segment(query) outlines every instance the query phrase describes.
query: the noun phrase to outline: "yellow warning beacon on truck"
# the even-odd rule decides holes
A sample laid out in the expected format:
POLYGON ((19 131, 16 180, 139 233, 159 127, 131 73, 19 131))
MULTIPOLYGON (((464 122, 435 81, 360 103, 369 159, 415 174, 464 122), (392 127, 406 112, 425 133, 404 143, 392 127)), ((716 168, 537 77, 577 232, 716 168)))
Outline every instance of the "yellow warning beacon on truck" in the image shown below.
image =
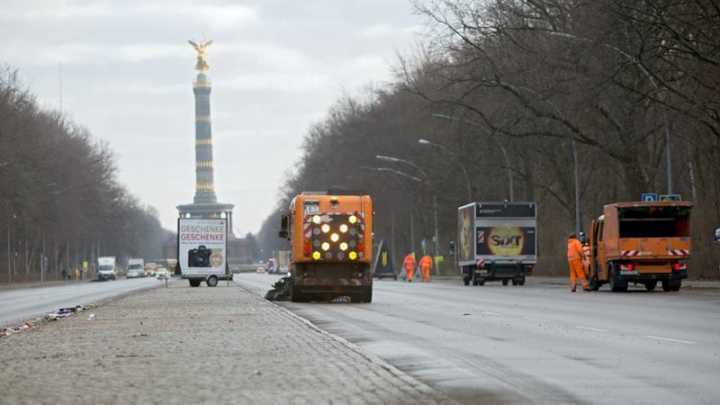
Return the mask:
POLYGON ((325 300, 348 295, 352 302, 372 302, 372 276, 371 272, 373 207, 370 195, 355 195, 326 192, 304 192, 292 199, 288 211, 282 218, 280 236, 289 239, 291 244, 290 273, 290 299, 295 302, 303 302, 313 300, 325 300))

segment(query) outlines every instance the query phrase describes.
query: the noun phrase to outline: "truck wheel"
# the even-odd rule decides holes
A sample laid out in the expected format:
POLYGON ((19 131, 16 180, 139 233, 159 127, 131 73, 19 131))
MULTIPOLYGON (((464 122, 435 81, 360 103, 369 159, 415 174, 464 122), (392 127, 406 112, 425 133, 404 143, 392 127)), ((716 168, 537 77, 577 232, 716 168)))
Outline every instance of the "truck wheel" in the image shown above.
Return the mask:
POLYGON ((503 279, 502 281, 502 285, 505 286, 507 286, 509 284, 509 280, 507 279, 503 279))
POLYGON ((654 281, 649 281, 645 283, 645 287, 647 291, 654 291, 657 285, 657 281, 656 280, 654 281))
POLYGON ((200 285, 200 280, 194 279, 189 279, 189 283, 191 287, 199 287, 200 285))
POLYGON ((482 286, 485 284, 485 279, 480 278, 480 279, 477 280, 477 285, 482 286))
POLYGON ((663 280, 662 283, 662 287, 664 291, 669 292, 675 292, 680 290, 681 286, 681 281, 679 280, 663 280))
POLYGON ((612 292, 625 292, 628 290, 628 286, 627 282, 618 282, 615 277, 614 274, 611 274, 609 280, 609 285, 611 289, 612 292))
POLYGON ((351 302, 354 303, 368 303, 372 302, 372 288, 367 288, 365 292, 354 294, 351 298, 351 302))
POLYGON ((517 286, 519 284, 519 280, 517 279, 512 279, 512 284, 513 286, 517 286))
POLYGON ((206 282, 209 288, 210 287, 216 287, 218 283, 218 280, 216 276, 210 276, 207 280, 206 282))
POLYGON ((520 286, 524 286, 525 284, 526 279, 525 276, 522 276, 522 277, 518 279, 518 285, 520 286))
POLYGON ((617 280, 615 272, 615 265, 611 262, 608 277, 608 283, 610 287, 612 292, 627 292, 628 287, 627 281, 623 282, 617 280))
POLYGON ((301 292, 300 290, 296 288, 292 288, 290 292, 290 300, 293 302, 307 302, 309 301, 309 297, 301 292))

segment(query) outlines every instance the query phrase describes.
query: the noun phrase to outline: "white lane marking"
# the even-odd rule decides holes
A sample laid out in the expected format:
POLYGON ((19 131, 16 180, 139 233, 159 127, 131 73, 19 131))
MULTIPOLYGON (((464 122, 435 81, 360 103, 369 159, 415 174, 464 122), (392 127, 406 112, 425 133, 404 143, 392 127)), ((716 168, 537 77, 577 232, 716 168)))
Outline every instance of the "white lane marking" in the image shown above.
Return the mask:
POLYGON ((501 316, 501 314, 496 312, 486 311, 482 311, 481 313, 482 315, 497 316, 501 316))
POLYGON ((589 331, 600 332, 606 332, 609 330, 605 329, 590 327, 580 326, 576 326, 577 329, 585 330, 589 331))
POLYGON ((698 342, 693 341, 678 339, 663 337, 659 336, 647 335, 646 337, 650 339, 669 342, 686 344, 691 345, 691 344, 695 344, 698 342))

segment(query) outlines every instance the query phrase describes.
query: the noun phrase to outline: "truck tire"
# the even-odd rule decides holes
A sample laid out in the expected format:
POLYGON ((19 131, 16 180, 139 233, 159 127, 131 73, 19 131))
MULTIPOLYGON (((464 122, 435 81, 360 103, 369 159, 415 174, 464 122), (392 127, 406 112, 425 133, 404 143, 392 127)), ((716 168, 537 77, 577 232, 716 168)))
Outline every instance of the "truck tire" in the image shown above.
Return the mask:
POLYGON ((663 280, 662 283, 662 287, 664 291, 669 292, 676 292, 680 290, 681 286, 681 280, 663 280))
POLYGON ((207 280, 206 282, 209 288, 210 287, 216 287, 218 283, 218 278, 215 276, 210 276, 207 280))
POLYGON ((477 285, 482 286, 484 286, 485 282, 485 279, 481 278, 480 277, 477 281, 477 285))
POLYGON ((292 287, 290 293, 290 300, 293 302, 309 302, 309 296, 305 294, 303 294, 299 289, 292 287))
POLYGON ((509 283, 509 279, 503 279, 502 281, 502 285, 505 286, 507 286, 509 283))
POLYGON ((513 286, 517 286, 519 284, 519 280, 517 279, 512 279, 512 284, 513 286))
POLYGON ((649 281, 644 284, 647 291, 654 291, 657 285, 657 280, 652 280, 654 281, 649 281))
POLYGON ((518 285, 520 286, 524 286, 526 281, 526 280, 525 276, 522 276, 522 277, 518 279, 518 285))
POLYGON ((608 283, 610 287, 612 292, 626 292, 628 288, 628 282, 622 282, 617 280, 615 272, 615 267, 614 263, 610 263, 609 266, 608 283))
POLYGON ((354 294, 351 298, 351 302, 354 303, 371 303, 372 301, 372 288, 367 288, 366 291, 360 293, 354 294))
POLYGON ((194 279, 189 279, 189 283, 191 287, 199 287, 201 282, 200 280, 194 279))

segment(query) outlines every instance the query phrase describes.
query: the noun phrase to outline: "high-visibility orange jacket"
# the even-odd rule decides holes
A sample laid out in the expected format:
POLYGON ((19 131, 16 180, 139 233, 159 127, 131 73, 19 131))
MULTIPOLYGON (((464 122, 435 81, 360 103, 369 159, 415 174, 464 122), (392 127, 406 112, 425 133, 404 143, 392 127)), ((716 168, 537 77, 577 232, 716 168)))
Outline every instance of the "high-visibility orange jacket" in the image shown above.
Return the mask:
POLYGON ((568 261, 582 261, 583 255, 583 250, 582 245, 578 239, 574 238, 568 239, 567 257, 568 261))
POLYGON ((426 255, 422 257, 419 263, 419 267, 420 265, 421 269, 423 268, 428 268, 428 269, 432 268, 432 259, 430 256, 426 255))
POLYGON ((411 268, 414 272, 414 270, 416 266, 416 262, 414 257, 411 253, 406 256, 404 260, 403 265, 406 270, 410 270, 411 268))

